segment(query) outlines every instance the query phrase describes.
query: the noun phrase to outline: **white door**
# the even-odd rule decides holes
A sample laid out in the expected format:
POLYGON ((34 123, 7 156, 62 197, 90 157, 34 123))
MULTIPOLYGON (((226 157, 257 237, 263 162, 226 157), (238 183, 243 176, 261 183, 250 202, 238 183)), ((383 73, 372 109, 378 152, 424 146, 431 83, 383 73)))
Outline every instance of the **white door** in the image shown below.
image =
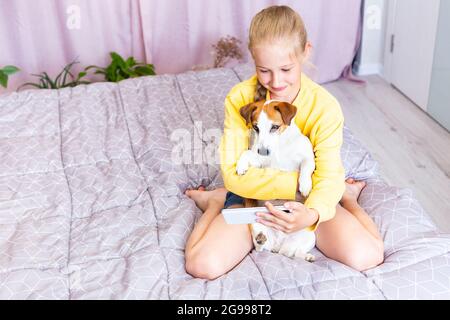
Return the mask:
POLYGON ((393 22, 393 30, 391 66, 391 83, 404 94, 420 107, 426 111, 428 103, 429 92, 434 53, 436 35, 439 12, 440 0, 396 0, 393 22))

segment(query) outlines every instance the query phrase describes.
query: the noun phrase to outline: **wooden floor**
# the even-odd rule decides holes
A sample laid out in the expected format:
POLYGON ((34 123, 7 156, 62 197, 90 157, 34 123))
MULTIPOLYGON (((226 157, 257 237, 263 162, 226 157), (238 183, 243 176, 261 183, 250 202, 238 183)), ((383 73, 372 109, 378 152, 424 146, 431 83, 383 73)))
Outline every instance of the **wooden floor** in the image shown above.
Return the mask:
POLYGON ((346 125, 365 146, 380 164, 381 174, 389 184, 412 189, 422 205, 442 231, 450 233, 450 133, 431 118, 424 112, 379 76, 368 76, 362 78, 367 80, 367 84, 360 84, 346 80, 342 80, 324 85, 340 102, 344 113, 346 125))

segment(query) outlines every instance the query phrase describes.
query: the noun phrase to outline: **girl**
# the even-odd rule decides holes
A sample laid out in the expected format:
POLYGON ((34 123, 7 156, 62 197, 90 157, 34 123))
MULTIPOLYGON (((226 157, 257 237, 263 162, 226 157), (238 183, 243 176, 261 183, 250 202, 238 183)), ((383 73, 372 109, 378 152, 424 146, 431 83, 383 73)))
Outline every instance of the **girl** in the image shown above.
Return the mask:
POLYGON ((292 215, 276 210, 270 202, 265 203, 271 214, 258 213, 261 223, 287 233, 307 228, 316 232, 316 247, 325 255, 360 271, 376 266, 383 261, 383 242, 373 221, 357 203, 357 199, 365 183, 351 180, 344 181, 344 170, 340 156, 344 120, 339 104, 333 96, 301 72, 311 50, 303 21, 297 13, 287 6, 272 6, 261 11, 252 20, 249 35, 249 48, 255 63, 256 75, 232 88, 225 100, 224 132, 220 147, 222 175, 226 189, 222 188, 206 192, 203 187, 185 192, 205 212, 196 225, 186 245, 186 269, 192 276, 208 279, 215 279, 232 269, 254 248, 248 225, 227 225, 219 211, 224 207, 234 208, 243 206, 243 197, 266 200, 275 199, 295 199, 295 194, 298 189, 298 173, 270 169, 250 168, 244 176, 236 175, 236 164, 243 151, 247 150, 249 129, 239 113, 240 108, 258 99, 286 101, 296 106, 298 111, 294 121, 304 135, 310 139, 314 149, 316 166, 313 176, 313 188, 305 203, 289 201, 284 206, 292 210, 292 215))

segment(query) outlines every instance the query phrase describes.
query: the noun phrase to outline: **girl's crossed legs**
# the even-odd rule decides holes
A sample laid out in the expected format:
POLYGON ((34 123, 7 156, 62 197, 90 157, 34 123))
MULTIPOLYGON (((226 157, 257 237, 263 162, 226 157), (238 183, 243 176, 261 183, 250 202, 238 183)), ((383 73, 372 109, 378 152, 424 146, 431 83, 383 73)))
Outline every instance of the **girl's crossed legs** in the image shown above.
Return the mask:
MULTIPOLYGON (((223 207, 227 191, 223 187, 212 191, 205 191, 203 187, 196 190, 189 190, 185 192, 204 213, 195 226, 187 242, 185 251, 186 271, 193 276, 206 279, 214 279, 226 273, 236 266, 253 248, 253 243, 248 225, 230 225, 226 223, 220 212, 223 207)), ((360 271, 372 268, 383 262, 384 256, 383 242, 375 224, 365 211, 358 205, 357 200, 361 191, 366 184, 349 178, 346 182, 346 189, 341 201, 342 206, 338 204, 336 210, 336 214, 334 218, 319 225, 316 231, 316 246, 325 256, 343 263, 355 269, 360 271)), ((243 207, 238 204, 229 208, 243 207)))

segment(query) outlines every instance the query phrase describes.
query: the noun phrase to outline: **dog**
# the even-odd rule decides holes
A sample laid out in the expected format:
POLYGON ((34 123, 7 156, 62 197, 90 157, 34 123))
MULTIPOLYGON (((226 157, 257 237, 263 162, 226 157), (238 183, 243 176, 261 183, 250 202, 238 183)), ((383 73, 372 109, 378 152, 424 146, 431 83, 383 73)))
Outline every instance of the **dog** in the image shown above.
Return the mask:
MULTIPOLYGON (((312 188, 312 175, 315 169, 315 165, 313 148, 309 139, 303 135, 297 125, 291 123, 298 109, 290 103, 273 100, 266 101, 261 100, 248 104, 240 109, 240 113, 246 122, 247 126, 251 126, 250 143, 250 148, 241 155, 237 163, 236 169, 237 175, 244 175, 250 166, 260 168, 272 168, 285 171, 295 171, 300 170, 299 179, 299 192, 305 199, 309 194, 312 188)), ((315 257, 308 252, 315 246, 315 235, 313 231, 302 230, 289 234, 265 226, 259 223, 250 224, 253 242, 257 251, 267 250, 279 253, 292 258, 300 258, 310 262, 314 261, 315 257)), ((255 200, 245 198, 245 206, 255 206, 255 200)))

